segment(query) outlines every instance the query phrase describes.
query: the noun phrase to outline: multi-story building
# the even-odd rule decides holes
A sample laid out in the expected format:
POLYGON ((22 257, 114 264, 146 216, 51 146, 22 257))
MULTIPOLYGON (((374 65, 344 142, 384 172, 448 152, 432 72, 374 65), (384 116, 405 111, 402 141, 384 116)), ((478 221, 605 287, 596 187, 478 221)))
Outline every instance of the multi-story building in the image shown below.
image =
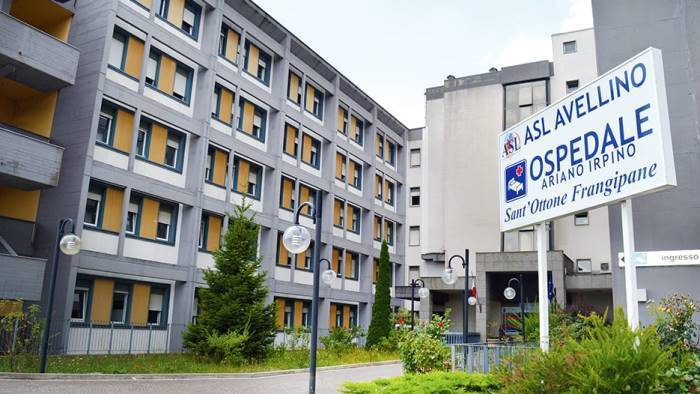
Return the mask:
POLYGON ((55 223, 45 223, 43 207, 53 190, 65 177, 59 175, 62 164, 70 165, 64 157, 64 148, 70 150, 71 143, 54 131, 59 127, 60 109, 57 103, 68 88, 75 83, 79 52, 69 41, 74 11, 73 6, 56 3, 50 0, 24 1, 2 0, 0 4, 0 104, 0 299, 10 300, 0 310, 0 315, 20 307, 25 303, 40 302, 42 281, 47 259, 32 256, 45 256, 43 248, 38 242, 40 238, 54 236, 55 223))
MULTIPOLYGON (((533 308, 537 300, 537 259, 534 227, 501 233, 499 228, 498 197, 498 168, 500 149, 497 145, 497 136, 503 130, 561 98, 596 77, 595 46, 592 29, 552 35, 553 62, 544 61, 492 69, 487 73, 458 78, 449 76, 441 86, 428 88, 426 92, 426 125, 422 139, 421 183, 417 186, 409 176, 409 187, 421 187, 420 251, 422 260, 420 275, 430 290, 430 298, 421 303, 421 318, 450 309, 455 331, 461 331, 464 276, 461 260, 455 259, 452 266, 461 276, 455 285, 447 285, 440 279, 449 258, 470 249, 470 288, 476 287, 479 303, 469 310, 470 331, 477 331, 482 338, 514 333, 518 328, 518 297, 509 301, 502 295, 511 278, 523 275, 525 308, 533 308)), ((602 311, 611 306, 611 288, 607 209, 600 208, 550 222, 548 235, 550 296, 563 306, 570 305, 602 311)))
MULTIPOLYGON (((698 132, 700 109, 696 96, 700 88, 698 71, 700 67, 699 46, 700 28, 697 21, 700 16, 700 7, 696 1, 678 0, 661 2, 628 0, 612 2, 592 0, 598 73, 602 74, 651 46, 660 49, 662 53, 677 183, 677 187, 658 193, 637 197, 632 200, 634 228, 634 245, 636 251, 691 251, 680 255, 686 259, 669 260, 665 266, 638 266, 637 274, 640 320, 644 325, 654 321, 654 316, 650 314, 648 300, 658 301, 674 293, 691 295, 695 300, 700 299, 700 292, 697 284, 700 277, 700 211, 698 203, 700 188, 697 175, 700 168, 700 138, 698 132)), ((617 264, 618 254, 622 252, 621 214, 618 204, 609 208, 610 238, 610 259, 614 262, 613 279, 613 298, 616 305, 625 305, 625 290, 624 269, 617 264)))
MULTIPOLYGON (((259 246, 263 268, 268 273, 269 301, 277 303, 279 328, 309 325, 313 247, 298 256, 290 255, 281 244, 281 234, 293 221, 295 208, 323 190, 322 256, 329 259, 338 275, 331 287, 321 287, 320 329, 369 324, 373 299, 373 281, 381 240, 388 241, 395 280, 404 282, 404 245, 406 127, 300 40, 252 2, 242 0, 113 0, 78 3, 68 41, 81 52, 75 85, 60 92, 54 123, 54 137, 67 146, 59 186, 43 193, 37 221, 48 229, 37 237, 38 250, 46 250, 53 242, 51 227, 60 218, 75 218, 83 250, 74 257, 63 256, 58 273, 56 311, 63 349, 69 352, 101 351, 96 344, 126 347, 126 337, 113 331, 140 325, 149 330, 131 330, 129 344, 148 339, 150 350, 180 349, 182 329, 197 316, 196 287, 206 286, 200 270, 213 267, 212 252, 218 248, 234 204, 249 203, 260 226, 259 246)), ((301 225, 316 227, 307 211, 301 213, 301 225)))

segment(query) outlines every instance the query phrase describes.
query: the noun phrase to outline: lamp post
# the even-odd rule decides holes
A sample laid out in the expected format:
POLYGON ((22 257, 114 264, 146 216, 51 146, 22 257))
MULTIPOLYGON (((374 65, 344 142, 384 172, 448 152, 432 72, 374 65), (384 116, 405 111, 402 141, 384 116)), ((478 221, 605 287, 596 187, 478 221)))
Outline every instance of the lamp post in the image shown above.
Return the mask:
MULTIPOLYGON (((309 383, 309 394, 315 393, 316 377, 316 357, 318 337, 318 313, 319 293, 321 236, 322 220, 322 192, 320 189, 316 191, 314 203, 308 201, 301 204, 298 208, 295 214, 295 225, 286 229, 283 235, 283 244, 288 251, 295 254, 305 251, 309 246, 311 238, 308 230, 304 227, 299 225, 299 216, 302 208, 309 207, 314 216, 315 230, 315 239, 313 261, 312 260, 313 274, 312 301, 310 352, 309 383)), ((324 272, 324 283, 328 272, 331 271, 333 276, 336 276, 330 269, 324 272)))
POLYGON ((414 308, 415 294, 415 288, 420 287, 418 291, 418 295, 420 299, 424 299, 428 297, 429 291, 425 285, 424 280, 420 279, 412 279, 410 283, 411 289, 411 330, 415 329, 414 328, 414 318, 415 312, 414 308))
POLYGON ((60 255, 59 250, 67 255, 74 255, 80 252, 81 242, 79 237, 74 234, 74 224, 72 219, 67 219, 61 219, 58 224, 56 240, 54 247, 54 256, 50 278, 50 287, 48 297, 46 322, 43 328, 41 349, 40 354, 40 373, 45 373, 46 369, 47 355, 53 307, 55 287, 59 259, 60 255), (66 227, 69 223, 72 226, 69 234, 64 235, 66 227))
POLYGON ((469 343, 468 332, 468 309, 470 294, 468 285, 469 269, 469 249, 465 249, 465 253, 464 256, 458 255, 453 255, 448 261, 448 266, 444 271, 442 277, 443 282, 450 286, 457 282, 457 273, 452 269, 451 264, 452 260, 456 258, 462 260, 462 266, 464 269, 465 274, 464 281, 464 296, 462 301, 463 305, 463 339, 464 343, 469 343))
POLYGON ((524 305, 523 300, 524 292, 523 275, 519 274, 518 278, 513 278, 509 279, 508 283, 508 287, 504 291, 504 295, 506 299, 511 300, 515 298, 516 290, 510 285, 513 281, 517 282, 519 286, 519 302, 520 306, 521 328, 521 333, 523 342, 525 342, 525 330, 524 309, 524 305))

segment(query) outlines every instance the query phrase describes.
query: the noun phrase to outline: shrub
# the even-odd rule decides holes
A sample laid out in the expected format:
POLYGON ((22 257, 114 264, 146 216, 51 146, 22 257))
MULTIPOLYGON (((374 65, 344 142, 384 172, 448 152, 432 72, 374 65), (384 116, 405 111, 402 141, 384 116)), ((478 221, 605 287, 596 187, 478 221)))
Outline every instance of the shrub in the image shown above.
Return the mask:
POLYGON ((381 248, 374 303, 372 306, 372 316, 368 331, 366 345, 370 347, 378 344, 382 338, 388 337, 392 328, 391 311, 391 298, 390 294, 391 280, 391 268, 389 252, 387 243, 384 241, 381 248))
POLYGON ((214 333, 209 335, 206 342, 207 346, 207 354, 214 360, 218 362, 226 362, 232 364, 241 364, 245 359, 242 352, 248 337, 247 332, 241 334, 234 332, 228 332, 230 333, 222 334, 214 333))
POLYGON ((700 356, 695 353, 687 353, 685 357, 680 361, 679 365, 672 368, 665 372, 664 377, 667 378, 667 383, 664 391, 671 393, 697 393, 700 388, 700 356))
POLYGON ((280 347, 280 349, 285 350, 308 350, 310 343, 310 329, 303 327, 299 327, 295 328, 289 328, 285 329, 285 338, 284 342, 280 347))
POLYGON ((341 391, 348 394, 401 393, 456 393, 460 392, 477 393, 488 393, 496 391, 500 386, 499 382, 492 375, 470 374, 459 372, 432 372, 421 375, 408 375, 387 379, 379 379, 371 382, 357 383, 346 383, 342 386, 341 391))
POLYGON ((442 340, 434 337, 425 331, 408 331, 399 345, 400 356, 405 373, 424 373, 434 371, 445 371, 449 369, 451 353, 449 348, 445 346, 442 340))
POLYGON ((694 314, 700 311, 700 307, 693 299, 686 295, 673 294, 672 296, 664 298, 656 308, 651 311, 656 315, 655 325, 662 346, 670 348, 674 356, 682 358, 685 352, 696 352, 700 350, 698 346, 699 337, 698 332, 699 327, 693 320, 694 314))
POLYGON ((363 334, 360 327, 354 327, 349 330, 339 327, 337 327, 329 331, 329 336, 321 337, 320 340, 323 345, 327 350, 336 354, 342 354, 354 347, 355 347, 355 340, 363 334))
POLYGON ((670 366, 669 353, 661 349, 659 341, 653 328, 630 330, 621 309, 616 310, 615 317, 611 325, 606 325, 603 318, 594 314, 584 319, 582 338, 578 342, 571 337, 566 338, 560 346, 554 346, 549 353, 535 353, 531 356, 512 362, 512 370, 503 366, 498 373, 505 393, 543 393, 570 392, 611 393, 624 392, 643 393, 661 391, 666 380, 663 374, 670 366))
POLYGON ((0 319, 0 332, 13 333, 15 336, 15 340, 9 343, 4 349, 0 349, 8 358, 11 370, 16 371, 20 371, 20 361, 22 355, 35 354, 39 348, 44 321, 39 318, 40 308, 38 305, 32 305, 27 308, 26 312, 20 308, 15 308, 14 302, 9 300, 0 300, 0 310, 12 310, 0 319))

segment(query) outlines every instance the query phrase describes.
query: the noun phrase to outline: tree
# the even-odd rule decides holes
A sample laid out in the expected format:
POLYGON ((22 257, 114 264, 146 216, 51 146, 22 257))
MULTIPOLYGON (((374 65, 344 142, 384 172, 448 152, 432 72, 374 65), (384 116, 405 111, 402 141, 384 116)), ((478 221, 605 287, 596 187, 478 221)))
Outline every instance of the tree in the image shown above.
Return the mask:
POLYGON ((371 347, 379 344, 382 338, 388 337, 392 329, 390 297, 391 275, 391 271, 388 248, 386 241, 384 241, 381 248, 376 286, 375 299, 372 309, 372 319, 368 331, 366 346, 371 347))
POLYGON ((203 276, 209 287, 198 290, 198 302, 201 309, 197 323, 189 325, 183 337, 185 347, 197 353, 208 353, 209 337, 231 333, 246 335, 247 339, 241 349, 242 356, 246 359, 262 359, 272 346, 276 329, 276 308, 274 303, 266 304, 268 290, 265 285, 266 271, 260 271, 261 258, 257 255, 257 245, 259 225, 254 222, 254 215, 249 217, 247 213, 250 205, 244 203, 235 207, 234 212, 229 214, 229 225, 221 247, 214 253, 215 269, 204 270, 203 276))

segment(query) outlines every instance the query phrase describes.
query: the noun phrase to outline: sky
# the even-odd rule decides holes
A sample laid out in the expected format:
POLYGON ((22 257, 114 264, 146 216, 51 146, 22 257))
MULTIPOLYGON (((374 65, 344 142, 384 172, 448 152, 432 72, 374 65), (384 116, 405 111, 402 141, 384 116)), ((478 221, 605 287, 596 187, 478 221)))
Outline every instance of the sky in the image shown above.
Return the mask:
POLYGON ((411 128, 424 126, 425 88, 442 85, 446 76, 451 74, 457 77, 487 72, 491 67, 500 67, 552 58, 551 34, 593 26, 590 0, 435 0, 428 2, 421 0, 353 0, 349 2, 334 0, 254 0, 257 4, 407 126, 411 128))

